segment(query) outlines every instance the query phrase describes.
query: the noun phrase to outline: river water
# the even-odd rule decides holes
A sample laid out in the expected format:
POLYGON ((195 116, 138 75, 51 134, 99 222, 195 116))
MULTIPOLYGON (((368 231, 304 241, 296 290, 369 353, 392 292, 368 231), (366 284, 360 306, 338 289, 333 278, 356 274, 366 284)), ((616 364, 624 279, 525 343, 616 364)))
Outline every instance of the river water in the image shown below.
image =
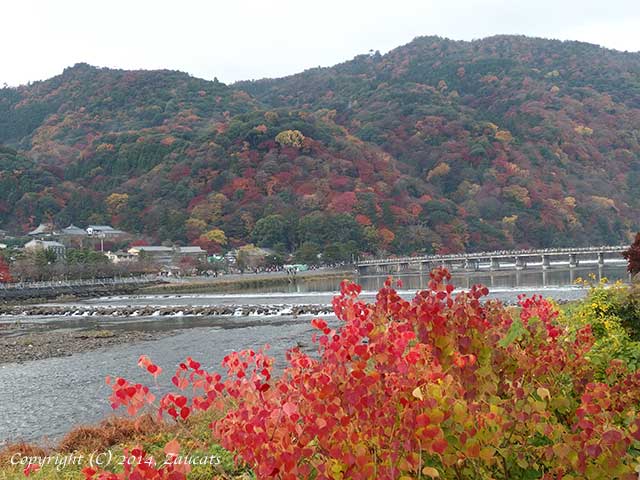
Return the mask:
MULTIPOLYGON (((151 341, 114 347, 62 357, 15 364, 0 365, 0 444, 22 440, 53 442, 74 426, 98 421, 112 411, 107 400, 110 390, 105 384, 105 376, 122 376, 132 381, 151 384, 150 376, 137 367, 138 356, 145 354, 165 369, 166 374, 159 378, 158 393, 172 388, 169 379, 178 364, 189 354, 208 368, 217 369, 225 355, 232 351, 248 348, 257 349, 268 343, 271 347, 270 352, 282 366, 286 350, 297 345, 310 351, 314 348, 310 340, 313 330, 310 326, 311 315, 293 316, 287 313, 290 305, 328 304, 340 286, 337 280, 326 280, 228 294, 153 295, 93 299, 77 303, 82 306, 121 305, 142 306, 219 305, 276 305, 280 315, 263 315, 212 317, 174 315, 170 317, 2 317, 0 322, 20 321, 26 331, 43 329, 69 331, 99 327, 112 330, 129 329, 151 331, 174 330, 177 334, 151 341)), ((532 270, 454 275, 453 283, 463 289, 480 282, 490 287, 490 297, 514 304, 519 293, 535 294, 565 300, 582 298, 587 291, 572 284, 577 277, 587 278, 590 274, 598 278, 605 276, 611 280, 628 279, 623 265, 599 268, 595 265, 571 269, 553 269, 545 272, 532 270)), ((404 282, 400 294, 409 300, 429 279, 413 274, 399 275, 404 282)), ((365 299, 372 299, 386 278, 377 276, 359 278, 365 299)), ((332 325, 339 323, 327 306, 327 314, 322 316, 332 325)))

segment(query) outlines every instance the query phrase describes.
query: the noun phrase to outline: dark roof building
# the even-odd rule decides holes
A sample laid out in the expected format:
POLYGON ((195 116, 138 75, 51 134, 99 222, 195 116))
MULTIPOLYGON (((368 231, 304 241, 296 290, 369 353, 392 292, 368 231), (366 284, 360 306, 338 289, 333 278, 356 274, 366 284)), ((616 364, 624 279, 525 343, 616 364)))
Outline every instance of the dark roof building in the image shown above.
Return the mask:
POLYGON ((60 231, 60 235, 65 236, 79 236, 83 237, 87 236, 87 232, 83 229, 72 224, 60 231))
POLYGON ((49 236, 56 235, 57 233, 53 224, 51 223, 41 223, 37 228, 27 234, 30 236, 49 236))

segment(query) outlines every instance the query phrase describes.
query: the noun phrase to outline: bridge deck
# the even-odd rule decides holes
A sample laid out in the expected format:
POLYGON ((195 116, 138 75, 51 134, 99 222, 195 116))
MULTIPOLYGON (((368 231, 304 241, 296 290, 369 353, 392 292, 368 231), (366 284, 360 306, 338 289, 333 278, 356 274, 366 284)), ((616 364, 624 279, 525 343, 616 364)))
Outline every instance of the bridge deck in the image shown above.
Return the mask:
POLYGON ((380 265, 411 264, 423 263, 474 260, 486 260, 506 258, 537 257, 551 257, 561 255, 579 255, 592 254, 621 253, 629 249, 628 245, 624 246, 610 246, 573 248, 543 249, 500 251, 457 254, 416 256, 395 258, 374 259, 358 261, 355 266, 362 267, 380 265))

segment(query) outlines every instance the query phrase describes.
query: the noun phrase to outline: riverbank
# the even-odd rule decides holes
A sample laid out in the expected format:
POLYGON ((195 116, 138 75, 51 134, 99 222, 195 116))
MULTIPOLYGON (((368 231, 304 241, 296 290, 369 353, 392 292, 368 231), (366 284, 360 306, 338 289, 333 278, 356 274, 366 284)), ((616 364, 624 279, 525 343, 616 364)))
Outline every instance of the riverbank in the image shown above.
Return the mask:
POLYGON ((284 272, 272 272, 237 274, 230 274, 217 277, 203 277, 168 280, 168 283, 144 287, 140 289, 140 293, 148 294, 198 293, 228 292, 238 290, 246 290, 271 287, 286 286, 293 284, 305 284, 312 288, 314 283, 329 280, 355 279, 356 273, 351 269, 319 269, 302 272, 298 272, 294 275, 284 272))
POLYGON ((130 295, 136 293, 141 287, 160 283, 164 280, 154 278, 128 278, 124 279, 113 279, 48 282, 36 282, 32 283, 3 285, 0 289, 0 304, 10 305, 15 304, 34 303, 65 298, 75 299, 84 298, 92 298, 111 295, 130 295))
POLYGON ((10 363, 18 363, 49 358, 70 356, 74 354, 127 343, 134 343, 155 340, 171 335, 172 332, 115 331, 109 330, 103 330, 36 332, 23 333, 19 325, 4 324, 0 331, 0 365, 10 363))
POLYGON ((42 463, 37 472, 37 478, 45 480, 83 478, 82 469, 95 466, 98 460, 106 470, 122 472, 121 461, 126 450, 131 451, 135 448, 141 448, 152 458, 161 460, 167 458, 163 448, 170 440, 177 439, 183 447, 188 448, 190 459, 209 459, 205 462, 191 461, 192 468, 189 478, 203 478, 231 480, 249 480, 255 478, 247 467, 234 461, 232 454, 217 445, 211 446, 211 436, 210 423, 220 415, 217 411, 195 414, 179 427, 174 423, 158 421, 156 415, 146 414, 134 419, 111 416, 97 424, 78 427, 70 431, 55 446, 44 446, 25 443, 10 444, 0 449, 0 478, 4 480, 21 480, 25 478, 24 469, 29 458, 42 463))

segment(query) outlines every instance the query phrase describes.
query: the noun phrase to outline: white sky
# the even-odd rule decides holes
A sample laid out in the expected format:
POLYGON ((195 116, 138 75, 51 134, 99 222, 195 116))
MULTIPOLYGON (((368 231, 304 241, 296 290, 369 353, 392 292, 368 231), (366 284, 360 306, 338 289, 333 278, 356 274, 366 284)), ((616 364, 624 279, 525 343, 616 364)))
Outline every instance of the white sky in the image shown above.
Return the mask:
POLYGON ((82 61, 98 66, 131 69, 150 69, 165 68, 185 71, 195 76, 229 83, 238 80, 289 75, 316 66, 330 66, 374 49, 384 53, 421 35, 437 35, 466 40, 498 34, 516 34, 585 41, 620 50, 640 51, 640 0, 315 0, 94 0, 3 0, 0 6, 0 84, 16 85, 57 75, 66 67, 82 61))

